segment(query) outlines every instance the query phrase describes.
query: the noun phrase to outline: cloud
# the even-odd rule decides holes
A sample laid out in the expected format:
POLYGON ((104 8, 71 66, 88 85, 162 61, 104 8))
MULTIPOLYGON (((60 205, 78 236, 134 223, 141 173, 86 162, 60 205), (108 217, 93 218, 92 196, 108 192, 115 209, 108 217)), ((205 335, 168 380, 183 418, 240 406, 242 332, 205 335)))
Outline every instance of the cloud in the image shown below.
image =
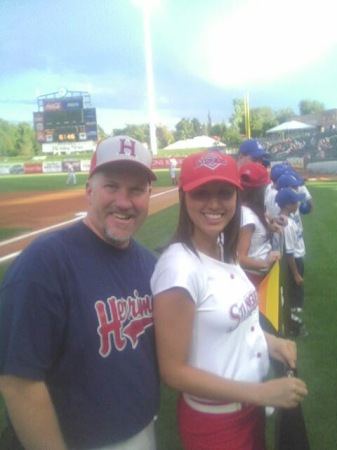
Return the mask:
POLYGON ((309 67, 313 62, 317 62, 329 53, 337 43, 337 35, 335 31, 335 17, 329 13, 333 7, 332 0, 323 0, 319 5, 314 2, 309 3, 301 0, 285 0, 281 2, 274 0, 263 0, 257 1, 251 0, 240 4, 236 9, 224 14, 219 13, 201 32, 196 44, 198 50, 192 59, 192 65, 199 68, 198 72, 199 76, 220 86, 250 86, 254 84, 261 84, 279 79, 286 74, 293 74, 309 67))

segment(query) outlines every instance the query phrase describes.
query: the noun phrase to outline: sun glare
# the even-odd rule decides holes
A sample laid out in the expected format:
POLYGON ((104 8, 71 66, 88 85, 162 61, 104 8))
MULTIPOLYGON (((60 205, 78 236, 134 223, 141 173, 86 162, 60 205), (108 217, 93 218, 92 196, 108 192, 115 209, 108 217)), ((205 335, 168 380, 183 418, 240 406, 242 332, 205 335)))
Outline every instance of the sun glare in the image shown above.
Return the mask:
POLYGON ((203 60, 200 71, 202 77, 220 86, 234 86, 259 82, 263 83, 267 80, 274 79, 286 74, 290 74, 313 64, 325 55, 337 42, 333 15, 329 13, 332 6, 331 0, 322 0, 319 11, 316 4, 312 5, 300 0, 286 0, 282 2, 270 0, 248 2, 226 17, 219 15, 217 19, 213 20, 211 26, 206 27, 199 43, 199 54, 203 60))

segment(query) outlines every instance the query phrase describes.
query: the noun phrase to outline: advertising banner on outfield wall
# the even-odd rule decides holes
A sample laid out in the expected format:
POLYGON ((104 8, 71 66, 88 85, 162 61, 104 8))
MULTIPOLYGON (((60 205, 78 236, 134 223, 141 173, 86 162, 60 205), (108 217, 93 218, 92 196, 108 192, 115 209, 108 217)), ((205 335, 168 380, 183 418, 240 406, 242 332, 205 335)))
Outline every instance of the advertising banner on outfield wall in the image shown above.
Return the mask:
POLYGON ((25 169, 24 164, 20 163, 19 164, 5 165, 0 165, 0 174, 3 175, 13 174, 17 175, 26 173, 25 172, 25 169))
POLYGON ((42 144, 42 152, 52 154, 68 154, 91 151, 93 152, 96 147, 96 141, 82 141, 84 142, 62 143, 46 143, 42 144))
POLYGON ((62 162, 60 161, 56 161, 58 162, 43 162, 42 165, 42 169, 43 173, 61 173, 62 171, 62 162))
POLYGON ((42 173, 42 164, 41 162, 39 163, 25 163, 24 165, 26 175, 27 174, 33 174, 42 173))
MULTIPOLYGON (((153 158, 152 163, 152 168, 155 169, 169 169, 169 158, 153 158)), ((177 165, 178 168, 182 166, 181 165, 184 159, 183 157, 175 157, 175 160, 176 158, 178 164, 177 165)))
POLYGON ((9 173, 10 165, 0 165, 0 175, 8 175, 10 172, 9 173))
MULTIPOLYGON (((0 175, 21 174, 55 173, 63 173, 68 171, 68 165, 71 161, 75 172, 82 172, 87 173, 90 169, 90 165, 91 161, 88 159, 65 159, 62 161, 54 161, 32 162, 11 165, 7 164, 0 165, 0 175)), ((154 158, 152 162, 152 167, 155 171, 160 169, 167 170, 169 169, 169 158, 154 158)), ((178 164, 179 169, 185 157, 176 157, 178 164)))
POLYGON ((81 165, 79 160, 64 160, 66 161, 62 161, 62 172, 67 172, 70 164, 73 166, 73 170, 76 172, 80 172, 81 170, 81 165))
POLYGON ((89 160, 80 160, 81 173, 82 172, 89 172, 90 168, 91 161, 89 160))

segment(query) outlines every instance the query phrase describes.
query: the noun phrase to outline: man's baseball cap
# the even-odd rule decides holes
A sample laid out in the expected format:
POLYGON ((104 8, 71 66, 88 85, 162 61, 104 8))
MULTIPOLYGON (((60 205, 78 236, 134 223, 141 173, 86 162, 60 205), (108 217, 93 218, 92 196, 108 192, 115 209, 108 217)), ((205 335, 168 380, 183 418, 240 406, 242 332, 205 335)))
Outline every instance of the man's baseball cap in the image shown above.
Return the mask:
POLYGON ((263 157, 267 157, 267 153, 263 147, 260 142, 254 139, 249 139, 244 141, 243 141, 240 147, 239 148, 238 154, 248 156, 248 155, 254 159, 259 159, 263 157))
POLYGON ((270 184, 270 180, 267 169, 263 165, 252 162, 240 166, 239 173, 241 184, 244 187, 259 188, 270 184))
POLYGON ((292 187, 292 188, 300 186, 300 182, 294 174, 287 172, 289 173, 283 173, 278 179, 276 185, 276 189, 279 190, 283 188, 292 187))
POLYGON ((275 202, 280 206, 278 207, 282 208, 288 204, 292 204, 300 202, 305 199, 305 194, 299 193, 295 191, 290 187, 286 187, 288 188, 283 188, 279 190, 275 197, 275 202))
POLYGON ((214 181, 221 181, 233 185, 238 188, 242 189, 236 161, 233 157, 220 152, 208 151, 192 154, 186 157, 182 163, 179 181, 179 188, 186 192, 191 191, 207 183, 214 181))
POLYGON ((98 170, 112 164, 117 164, 123 162, 128 162, 137 166, 141 169, 145 169, 151 181, 158 179, 151 169, 152 161, 152 155, 149 149, 144 145, 131 137, 122 135, 120 136, 110 137, 100 141, 97 146, 91 161, 89 176, 90 177, 98 170))

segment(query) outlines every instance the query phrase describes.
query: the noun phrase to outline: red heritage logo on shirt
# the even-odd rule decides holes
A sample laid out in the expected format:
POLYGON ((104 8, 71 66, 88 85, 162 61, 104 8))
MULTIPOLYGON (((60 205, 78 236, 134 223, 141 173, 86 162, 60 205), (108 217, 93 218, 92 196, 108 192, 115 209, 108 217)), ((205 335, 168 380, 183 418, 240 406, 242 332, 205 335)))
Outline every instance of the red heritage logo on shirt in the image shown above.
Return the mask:
POLYGON ((110 354, 112 347, 112 340, 113 338, 115 348, 121 352, 127 344, 127 338, 131 342, 132 348, 136 348, 138 343, 139 336, 143 334, 147 328, 153 325, 152 308, 152 297, 148 295, 140 297, 137 290, 134 290, 134 297, 128 296, 125 300, 124 298, 118 299, 114 296, 107 299, 107 304, 100 300, 95 303, 95 307, 99 323, 97 330, 100 337, 100 347, 99 352, 102 357, 106 357, 110 354))

